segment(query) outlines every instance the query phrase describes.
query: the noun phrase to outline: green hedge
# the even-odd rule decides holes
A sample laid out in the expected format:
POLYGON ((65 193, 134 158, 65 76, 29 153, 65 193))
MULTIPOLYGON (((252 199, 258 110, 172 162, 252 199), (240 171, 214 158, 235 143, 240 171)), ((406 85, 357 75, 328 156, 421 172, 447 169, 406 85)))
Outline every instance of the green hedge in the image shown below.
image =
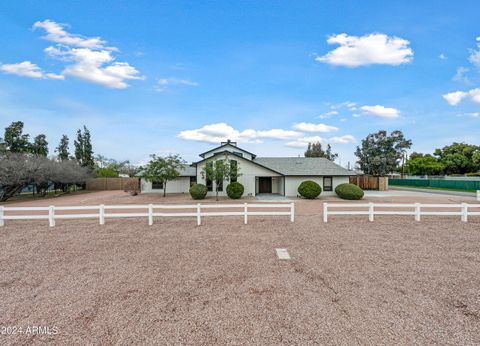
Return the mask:
POLYGON ((241 183, 237 182, 232 182, 234 183, 231 183, 227 186, 226 191, 229 198, 233 199, 237 199, 241 198, 244 192, 244 187, 241 183))
POLYGON ((309 180, 305 181, 304 181, 299 185, 298 189, 298 193, 303 197, 309 199, 313 199, 319 196, 322 191, 322 189, 319 184, 313 181, 309 180))
POLYGON ((336 194, 341 198, 343 199, 352 200, 359 200, 363 198, 364 194, 363 190, 361 188, 354 184, 345 183, 343 184, 339 184, 335 189, 336 194))
POLYGON ((194 185, 190 187, 189 191, 192 198, 196 200, 204 199, 206 197, 208 190, 206 186, 202 184, 194 184, 194 185))

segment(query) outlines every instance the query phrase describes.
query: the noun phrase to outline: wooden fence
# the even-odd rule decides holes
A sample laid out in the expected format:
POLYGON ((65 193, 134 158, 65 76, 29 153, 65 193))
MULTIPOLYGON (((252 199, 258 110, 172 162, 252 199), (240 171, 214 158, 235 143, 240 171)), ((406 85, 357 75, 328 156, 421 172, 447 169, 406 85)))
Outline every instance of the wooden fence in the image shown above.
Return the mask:
POLYGON ((422 215, 437 216, 460 216, 462 222, 467 222, 470 216, 480 216, 480 204, 469 204, 465 203, 459 204, 435 204, 405 203, 398 204, 382 203, 345 203, 339 204, 323 203, 323 221, 328 222, 329 215, 368 215, 370 221, 374 221, 374 215, 410 215, 414 216, 416 221, 420 221, 422 215), (345 210, 334 211, 331 209, 351 209, 345 210), (362 208, 367 210, 354 210, 357 208, 362 208), (446 212, 445 209, 451 209, 446 212), (478 211, 472 211, 473 208, 478 211), (392 210, 393 207, 397 210, 392 210))
POLYGON ((22 207, 8 207, 0 206, 0 226, 4 226, 4 220, 33 220, 44 219, 49 221, 49 226, 54 227, 56 219, 98 219, 101 226, 105 223, 105 219, 111 218, 147 217, 149 226, 153 224, 154 217, 196 217, 197 221, 197 225, 201 225, 201 218, 207 216, 243 216, 244 222, 247 225, 249 216, 290 216, 290 221, 294 223, 294 203, 279 203, 275 204, 269 203, 245 204, 199 204, 188 205, 153 205, 155 204, 141 205, 136 204, 116 205, 76 206, 22 207), (204 211, 212 209, 237 209, 237 211, 204 211), (272 209, 283 208, 289 210, 285 211, 265 211, 265 208, 272 209), (183 210, 193 210, 194 211, 165 212, 165 210, 183 210), (124 210, 121 212, 107 212, 110 210, 124 210), (79 211, 79 213, 62 213, 66 211, 69 212, 79 211), (29 212, 25 214, 18 214, 18 212, 29 212), (155 210, 163 210, 159 212, 155 210))
POLYGON ((359 175, 355 176, 349 176, 349 182, 358 186, 364 190, 375 190, 384 191, 388 190, 388 177, 371 176, 363 175, 359 175))
POLYGON ((123 190, 126 183, 130 181, 134 181, 139 183, 139 178, 95 178, 90 180, 86 184, 86 190, 94 191, 115 190, 123 190))

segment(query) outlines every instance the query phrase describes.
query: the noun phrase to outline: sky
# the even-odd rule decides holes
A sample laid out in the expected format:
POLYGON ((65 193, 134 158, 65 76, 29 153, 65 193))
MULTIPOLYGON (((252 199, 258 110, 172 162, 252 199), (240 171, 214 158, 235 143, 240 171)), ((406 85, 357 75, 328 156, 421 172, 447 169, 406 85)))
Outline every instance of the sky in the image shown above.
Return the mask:
POLYGON ((72 143, 77 129, 85 125, 90 129, 95 153, 111 158, 139 163, 147 162, 150 154, 179 154, 188 161, 198 161, 198 155, 227 139, 237 141, 239 146, 260 156, 302 156, 308 141, 328 142, 339 155, 338 164, 354 166, 354 150, 368 134, 380 130, 400 130, 413 142, 412 151, 427 153, 456 141, 480 145, 480 3, 476 1, 190 1, 38 1, 4 0, 0 7, 0 129, 19 119, 25 123, 25 131, 31 135, 46 134, 52 155, 62 135, 67 133, 72 143))

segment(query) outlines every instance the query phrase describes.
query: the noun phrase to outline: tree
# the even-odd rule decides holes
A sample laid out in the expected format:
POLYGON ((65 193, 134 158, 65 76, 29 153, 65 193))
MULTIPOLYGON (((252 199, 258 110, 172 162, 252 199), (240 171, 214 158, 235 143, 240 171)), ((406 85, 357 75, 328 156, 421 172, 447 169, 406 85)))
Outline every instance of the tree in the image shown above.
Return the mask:
POLYGON ((75 150, 75 159, 79 162, 81 166, 87 167, 93 170, 95 163, 93 156, 93 151, 91 142, 91 138, 90 131, 83 125, 83 134, 81 129, 77 129, 77 138, 74 142, 75 150))
POLYGON ((410 156, 406 163, 406 168, 408 173, 414 175, 439 175, 444 171, 445 167, 438 159, 429 154, 424 154, 413 152, 410 156))
POLYGON ((45 157, 48 155, 48 143, 44 134, 40 134, 35 137, 32 145, 30 150, 32 154, 45 157))
POLYGON ((12 122, 12 124, 5 128, 5 132, 3 142, 3 146, 5 151, 13 152, 18 153, 24 153, 30 151, 29 134, 23 134, 23 130, 24 124, 21 120, 16 122, 12 122))
POLYGON ((146 166, 144 172, 144 177, 147 181, 154 182, 159 182, 163 184, 163 196, 166 196, 167 187, 167 183, 172 180, 176 179, 180 174, 180 170, 184 170, 184 165, 186 162, 178 155, 171 155, 164 157, 157 156, 153 154, 150 161, 146 166))
POLYGON ((201 172, 203 179, 209 180, 215 183, 215 187, 216 199, 218 202, 218 193, 220 188, 223 188, 224 181, 230 181, 235 180, 240 176, 238 164, 232 164, 233 160, 230 160, 228 154, 225 154, 225 158, 212 161, 207 161, 203 168, 201 172))
POLYGON ((338 153, 332 153, 332 150, 330 144, 327 144, 327 149, 323 151, 322 145, 320 142, 316 142, 310 143, 309 141, 307 149, 304 154, 305 157, 321 157, 326 158, 329 160, 333 161, 338 157, 338 153))
POLYGON ((445 174, 464 174, 479 171, 480 169, 480 146, 472 145, 464 143, 458 143, 454 142, 453 144, 435 150, 434 154, 445 167, 445 174))
POLYGON ((400 160, 402 160, 407 149, 411 147, 413 141, 405 139, 405 138, 402 132, 397 130, 392 132, 389 137, 386 131, 382 130, 376 133, 370 134, 364 139, 362 141, 361 147, 357 147, 355 154, 358 158, 357 162, 364 173, 369 175, 382 176, 394 172, 398 169, 400 160))
POLYGON ((61 160, 59 161, 64 161, 69 160, 70 155, 69 150, 69 140, 68 136, 64 134, 61 138, 58 146, 55 151, 58 153, 58 158, 61 160))

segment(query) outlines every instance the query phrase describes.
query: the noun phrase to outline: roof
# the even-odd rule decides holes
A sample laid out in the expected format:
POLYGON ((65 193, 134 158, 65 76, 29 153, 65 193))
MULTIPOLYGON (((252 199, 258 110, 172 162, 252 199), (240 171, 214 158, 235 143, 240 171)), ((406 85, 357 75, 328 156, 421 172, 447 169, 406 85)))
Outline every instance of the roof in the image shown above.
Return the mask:
MULTIPOLYGON (((184 169, 180 169, 179 171, 180 175, 178 176, 182 177, 185 177, 196 176, 196 168, 188 164, 183 164, 184 169)), ((135 175, 138 177, 142 177, 144 172, 145 171, 141 171, 135 175)))
POLYGON ((252 162, 255 162, 270 169, 278 172, 284 175, 303 176, 323 176, 327 175, 336 176, 343 176, 356 175, 355 171, 350 171, 325 158, 311 157, 258 157, 252 162))
MULTIPOLYGON (((266 169, 278 174, 283 175, 281 172, 276 171, 276 170, 266 166, 255 160, 251 160, 241 156, 236 156, 233 158, 244 160, 248 162, 266 169)), ((225 150, 221 152, 216 152, 213 156, 206 158, 203 159, 199 161, 192 163, 191 167, 196 167, 196 165, 205 161, 211 160, 213 158, 219 155, 224 154, 234 155, 233 153, 227 150, 225 150)))
POLYGON ((211 152, 219 149, 225 147, 229 146, 236 149, 240 151, 242 151, 252 156, 253 159, 254 157, 255 159, 256 155, 235 145, 231 143, 236 143, 234 142, 228 141, 226 142, 225 142, 221 145, 200 154, 198 155, 201 156, 203 159, 205 156, 205 154, 207 154, 211 152))

